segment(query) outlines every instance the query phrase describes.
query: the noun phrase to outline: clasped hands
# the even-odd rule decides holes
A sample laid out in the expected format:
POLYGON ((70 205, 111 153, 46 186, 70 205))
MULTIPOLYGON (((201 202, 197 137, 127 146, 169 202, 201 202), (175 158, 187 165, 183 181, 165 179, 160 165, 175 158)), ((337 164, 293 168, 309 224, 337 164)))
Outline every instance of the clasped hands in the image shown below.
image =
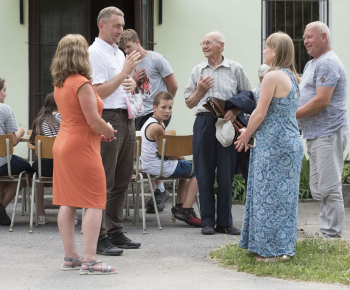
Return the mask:
POLYGON ((113 132, 113 134, 108 137, 104 136, 106 135, 101 135, 101 141, 110 142, 113 140, 116 140, 116 136, 115 138, 114 134, 117 133, 117 130, 114 130, 114 129, 110 123, 109 122, 105 123, 108 125, 113 132))

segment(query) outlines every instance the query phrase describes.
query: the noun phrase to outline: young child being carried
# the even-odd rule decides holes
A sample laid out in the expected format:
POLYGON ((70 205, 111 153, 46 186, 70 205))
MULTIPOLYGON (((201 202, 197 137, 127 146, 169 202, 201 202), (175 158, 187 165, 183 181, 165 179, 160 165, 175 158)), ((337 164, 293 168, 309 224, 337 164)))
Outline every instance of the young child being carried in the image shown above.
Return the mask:
MULTIPOLYGON (((141 157, 142 166, 143 170, 152 175, 159 175, 161 164, 161 160, 158 154, 158 147, 157 143, 159 136, 165 134, 165 128, 163 122, 171 116, 173 104, 173 97, 169 92, 161 91, 154 96, 153 103, 153 116, 148 119, 141 129, 142 144, 141 157)), ((198 184, 194 173, 190 177, 192 163, 179 156, 167 156, 167 158, 163 165, 163 177, 180 177, 189 176, 189 179, 180 179, 178 191, 178 204, 171 209, 176 219, 183 221, 192 226, 201 227, 201 221, 197 216, 192 206, 195 198, 198 192, 198 184)))

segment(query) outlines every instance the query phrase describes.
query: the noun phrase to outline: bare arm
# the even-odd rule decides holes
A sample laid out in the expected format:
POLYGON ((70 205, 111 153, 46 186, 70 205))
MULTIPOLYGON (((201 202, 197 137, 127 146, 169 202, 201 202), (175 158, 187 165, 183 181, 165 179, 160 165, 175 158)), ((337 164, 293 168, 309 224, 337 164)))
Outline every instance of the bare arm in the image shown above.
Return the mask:
POLYGON ((177 93, 178 85, 176 79, 173 73, 164 78, 163 79, 167 86, 168 92, 170 92, 175 98, 176 91, 177 93))
POLYGON ((215 82, 213 77, 207 76, 209 77, 204 78, 201 74, 199 82, 195 91, 192 95, 185 100, 187 107, 191 109, 197 105, 200 100, 206 93, 209 89, 213 87, 215 82))
POLYGON ((110 124, 107 124, 99 115, 97 109, 97 104, 93 89, 89 83, 85 83, 79 88, 78 93, 78 97, 83 113, 88 124, 91 128, 93 130, 99 134, 104 135, 107 139, 111 139, 115 138, 114 135, 115 131, 110 124))
POLYGON ((94 86, 99 96, 103 99, 104 99, 108 97, 117 90, 122 83, 127 79, 135 68, 141 61, 140 56, 141 56, 139 52, 134 51, 129 55, 126 56, 124 64, 122 69, 121 72, 108 81, 104 83, 101 84, 97 84, 94 86))
POLYGON ((332 95, 334 91, 335 87, 318 87, 316 90, 316 96, 304 105, 297 109, 296 116, 297 119, 317 114, 326 108, 329 104, 331 100, 332 95))
POLYGON ((17 132, 7 132, 7 134, 11 134, 13 138, 13 146, 16 146, 19 142, 21 138, 24 134, 25 132, 23 128, 21 127, 19 127, 17 132))

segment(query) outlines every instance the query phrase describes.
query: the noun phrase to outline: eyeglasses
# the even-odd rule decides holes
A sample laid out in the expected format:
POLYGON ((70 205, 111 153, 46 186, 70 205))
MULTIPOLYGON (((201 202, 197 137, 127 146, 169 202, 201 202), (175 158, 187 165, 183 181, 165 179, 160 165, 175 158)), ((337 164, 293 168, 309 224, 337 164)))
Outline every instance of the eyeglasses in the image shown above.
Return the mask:
POLYGON ((204 41, 200 43, 200 46, 206 46, 204 45, 210 46, 215 42, 220 44, 222 42, 218 41, 204 41))

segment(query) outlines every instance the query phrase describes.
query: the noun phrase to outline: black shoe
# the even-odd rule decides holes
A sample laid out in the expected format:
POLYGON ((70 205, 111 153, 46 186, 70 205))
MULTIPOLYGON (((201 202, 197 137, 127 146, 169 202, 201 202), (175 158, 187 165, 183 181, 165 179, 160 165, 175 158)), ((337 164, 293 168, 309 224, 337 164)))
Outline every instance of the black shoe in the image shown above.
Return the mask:
POLYGON ((7 226, 11 224, 11 220, 9 216, 8 216, 4 207, 3 204, 0 204, 0 225, 7 226))
MULTIPOLYGON (((147 206, 146 211, 146 213, 155 213, 155 209, 153 205, 149 206, 147 206)), ((164 209, 164 205, 159 205, 157 206, 158 212, 162 212, 164 209)))
POLYGON ((97 246, 97 254, 112 256, 118 256, 122 254, 124 250, 120 249, 114 245, 109 237, 106 237, 98 241, 97 246))
POLYGON ((184 204, 178 203, 171 209, 172 214, 175 214, 178 210, 178 209, 182 208, 182 205, 184 204))
POLYGON ((203 235, 211 235, 215 234, 215 232, 214 227, 208 226, 206 226, 202 228, 201 233, 203 235))
MULTIPOLYGON (((157 206, 162 205, 169 199, 170 195, 168 191, 166 190, 163 192, 162 192, 158 189, 156 189, 154 193, 157 206)), ((152 196, 149 201, 147 203, 147 207, 154 206, 152 196)))
POLYGON ((134 242, 125 236, 124 233, 117 233, 119 234, 114 234, 114 235, 110 237, 113 244, 118 247, 120 248, 133 249, 139 248, 141 245, 141 243, 135 242, 134 242))
POLYGON ((231 235, 240 235, 241 233, 241 231, 233 226, 227 227, 219 226, 217 225, 215 229, 215 232, 228 234, 231 235))

